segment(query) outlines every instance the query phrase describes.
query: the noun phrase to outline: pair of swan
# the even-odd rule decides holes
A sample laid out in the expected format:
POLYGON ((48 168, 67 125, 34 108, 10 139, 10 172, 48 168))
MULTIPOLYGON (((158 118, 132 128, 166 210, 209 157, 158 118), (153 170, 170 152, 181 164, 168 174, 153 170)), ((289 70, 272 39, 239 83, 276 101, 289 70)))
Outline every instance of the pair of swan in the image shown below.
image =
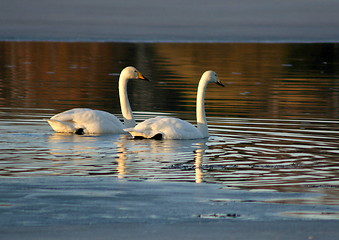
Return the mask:
POLYGON ((66 111, 53 116, 48 121, 54 131, 58 132, 82 134, 100 134, 104 133, 119 134, 128 132, 136 139, 150 138, 159 139, 199 139, 208 137, 208 129, 205 111, 204 102, 205 94, 208 83, 215 83, 219 85, 224 86, 219 80, 215 72, 211 71, 204 72, 199 82, 198 88, 196 105, 197 127, 181 119, 169 117, 157 117, 146 120, 136 125, 127 95, 127 84, 129 79, 137 79, 148 80, 135 68, 130 66, 123 69, 119 78, 119 95, 124 124, 114 115, 104 111, 88 109, 89 108, 77 108, 66 111))

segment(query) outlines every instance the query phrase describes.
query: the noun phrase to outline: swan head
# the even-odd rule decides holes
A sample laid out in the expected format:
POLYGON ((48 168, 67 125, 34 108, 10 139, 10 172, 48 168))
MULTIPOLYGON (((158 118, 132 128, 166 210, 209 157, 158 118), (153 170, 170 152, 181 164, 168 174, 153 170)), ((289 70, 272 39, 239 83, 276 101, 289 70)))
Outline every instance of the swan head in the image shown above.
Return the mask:
POLYGON ((150 81, 150 80, 143 76, 136 68, 132 66, 129 66, 125 68, 121 71, 120 77, 123 77, 127 79, 139 79, 143 80, 150 81))
POLYGON ((204 72, 202 76, 202 80, 203 79, 209 83, 215 83, 223 87, 224 87, 224 85, 219 79, 217 75, 214 71, 209 70, 209 71, 204 72))

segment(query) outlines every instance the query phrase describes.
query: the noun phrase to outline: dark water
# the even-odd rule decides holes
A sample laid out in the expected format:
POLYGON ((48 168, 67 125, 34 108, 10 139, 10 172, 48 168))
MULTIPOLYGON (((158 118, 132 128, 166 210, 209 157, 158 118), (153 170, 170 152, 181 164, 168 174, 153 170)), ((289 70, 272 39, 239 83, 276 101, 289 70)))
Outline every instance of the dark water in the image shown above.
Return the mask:
POLYGON ((0 42, 0 177, 24 177, 57 175, 84 176, 105 176, 130 179, 150 179, 160 181, 173 181, 222 183, 225 187, 255 190, 310 192, 323 193, 320 197, 309 199, 291 199, 293 203, 339 204, 339 44, 193 43, 92 43, 62 42, 0 42), (162 114, 180 117, 195 124, 195 102, 197 82, 204 71, 210 69, 217 72, 226 88, 209 85, 206 96, 206 107, 211 137, 207 140, 181 141, 133 141, 126 135, 77 136, 54 133, 44 120, 61 111, 75 107, 87 107, 104 110, 120 115, 117 87, 118 73, 127 65, 134 65, 153 82, 131 81, 129 85, 129 96, 138 121, 162 114))

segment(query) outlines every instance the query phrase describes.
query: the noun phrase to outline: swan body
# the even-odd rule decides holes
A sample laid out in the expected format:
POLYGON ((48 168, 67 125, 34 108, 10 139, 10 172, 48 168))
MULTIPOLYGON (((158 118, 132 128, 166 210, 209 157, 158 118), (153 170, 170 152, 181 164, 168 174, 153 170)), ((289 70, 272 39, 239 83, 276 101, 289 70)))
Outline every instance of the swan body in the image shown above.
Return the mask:
POLYGON ((145 120, 137 125, 133 128, 128 128, 124 130, 127 131, 136 139, 148 138, 163 139, 193 139, 208 138, 208 129, 205 111, 204 102, 205 94, 208 83, 216 83, 222 86, 224 86, 219 80, 215 72, 211 71, 206 71, 202 76, 199 83, 197 94, 196 110, 197 122, 197 127, 183 120, 177 118, 169 117, 157 117, 145 120))
POLYGON ((114 115, 104 111, 88 109, 89 108, 73 108, 75 109, 68 110, 58 114, 47 121, 56 132, 70 133, 89 134, 99 134, 106 133, 117 134, 124 133, 123 129, 125 128, 124 124, 114 115))
POLYGON ((203 134, 198 130, 195 126, 188 122, 178 118, 160 116, 148 119, 140 123, 134 128, 126 129, 134 138, 139 139, 145 138, 166 139, 195 139, 204 138, 203 134))
POLYGON ((46 121, 48 122, 55 132, 83 134, 104 134, 102 133, 118 134, 125 133, 124 128, 129 127, 134 127, 136 123, 135 122, 128 98, 127 93, 127 84, 129 79, 137 79, 148 80, 136 69, 130 66, 123 69, 119 78, 119 94, 121 109, 124 120, 124 124, 113 114, 103 111, 86 108, 76 108, 65 111, 55 115, 46 121))

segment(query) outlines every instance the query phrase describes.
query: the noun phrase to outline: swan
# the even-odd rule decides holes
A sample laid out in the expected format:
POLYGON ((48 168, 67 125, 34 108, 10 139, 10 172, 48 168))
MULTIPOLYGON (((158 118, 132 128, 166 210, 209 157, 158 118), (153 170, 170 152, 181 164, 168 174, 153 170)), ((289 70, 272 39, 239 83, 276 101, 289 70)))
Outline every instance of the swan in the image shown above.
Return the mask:
POLYGON ((135 68, 131 66, 128 66, 121 71, 119 79, 119 95, 122 114, 124 120, 124 124, 115 116, 113 114, 99 110, 94 110, 87 108, 75 108, 60 113, 53 116, 47 120, 48 122, 55 132, 82 134, 103 134, 103 133, 120 134, 126 132, 122 129, 134 127, 136 125, 127 95, 127 84, 130 79, 140 79, 150 81, 145 77, 135 68))
POLYGON ((178 118, 159 116, 152 118, 146 120, 140 123, 133 128, 128 128, 124 130, 127 131, 136 139, 150 138, 157 139, 193 139, 208 138, 208 128, 205 111, 204 102, 205 94, 208 83, 215 83, 219 85, 225 87, 218 78, 216 73, 213 71, 207 71, 203 73, 203 74, 199 82, 197 94, 196 107, 197 127, 196 127, 188 122, 178 118))

